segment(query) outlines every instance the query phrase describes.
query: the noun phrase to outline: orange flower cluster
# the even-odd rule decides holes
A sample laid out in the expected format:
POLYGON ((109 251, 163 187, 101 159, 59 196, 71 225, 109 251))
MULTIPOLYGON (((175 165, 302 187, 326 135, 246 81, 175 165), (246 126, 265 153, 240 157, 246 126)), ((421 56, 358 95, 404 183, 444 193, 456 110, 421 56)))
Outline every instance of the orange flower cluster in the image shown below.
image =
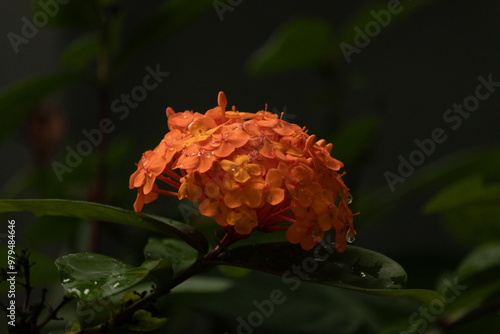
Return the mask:
POLYGON ((243 236, 249 235, 253 230, 268 232, 286 230, 287 239, 292 243, 300 243, 303 249, 308 250, 321 241, 325 232, 332 229, 336 231, 336 249, 341 252, 346 249, 346 242, 354 239, 353 215, 349 207, 351 197, 338 172, 344 165, 330 156, 332 144, 326 144, 325 140, 316 141, 316 135, 309 135, 305 129, 280 119, 275 114, 265 111, 255 113, 237 112, 234 106, 231 111, 226 111, 227 102, 224 92, 219 92, 218 106, 207 111, 205 115, 188 111, 176 113, 169 107, 167 113, 169 131, 155 149, 145 152, 137 165, 137 170, 130 177, 130 188, 138 188, 138 194, 134 206, 135 211, 140 212, 144 204, 154 201, 161 194, 176 196, 180 199, 186 198, 193 202, 200 202, 199 209, 201 214, 211 217, 228 232, 243 236), (157 186, 156 179, 175 188, 177 192, 161 189, 157 186))

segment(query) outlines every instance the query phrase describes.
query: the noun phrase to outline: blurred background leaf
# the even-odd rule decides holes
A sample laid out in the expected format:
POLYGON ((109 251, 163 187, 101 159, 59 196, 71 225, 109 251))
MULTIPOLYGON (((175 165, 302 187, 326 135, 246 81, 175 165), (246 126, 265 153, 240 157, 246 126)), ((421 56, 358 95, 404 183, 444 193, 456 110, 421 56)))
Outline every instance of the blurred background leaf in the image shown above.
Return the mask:
POLYGON ((260 76, 274 74, 286 71, 301 69, 315 69, 327 63, 337 49, 333 47, 334 32, 328 22, 320 19, 308 18, 303 17, 291 19, 278 28, 265 44, 255 51, 248 61, 247 67, 250 74, 260 76))

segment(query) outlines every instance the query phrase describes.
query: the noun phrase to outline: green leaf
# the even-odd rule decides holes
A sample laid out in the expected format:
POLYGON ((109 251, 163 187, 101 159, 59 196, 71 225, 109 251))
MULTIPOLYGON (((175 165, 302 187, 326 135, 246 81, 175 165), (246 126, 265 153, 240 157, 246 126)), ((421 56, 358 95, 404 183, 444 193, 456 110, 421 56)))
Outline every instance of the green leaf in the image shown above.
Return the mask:
POLYGON ((444 317, 447 323, 452 323, 457 321, 471 313, 480 314, 488 314, 488 308, 490 313, 496 308, 498 308, 498 298, 500 295, 500 282, 498 278, 500 275, 500 243, 494 244, 485 244, 476 248, 464 259, 455 272, 450 280, 441 288, 443 295, 452 300, 447 307, 444 317))
MULTIPOLYGON (((364 214, 357 216, 357 221, 362 223, 364 227, 376 221, 381 221, 380 219, 395 203, 412 195, 447 187, 450 183, 463 178, 464 176, 474 174, 480 174, 487 180, 500 180, 500 176, 497 166, 500 165, 500 146, 496 145, 492 145, 486 147, 463 150, 434 161, 427 163, 420 167, 416 167, 414 173, 404 178, 404 183, 396 183, 394 191, 391 190, 388 184, 385 184, 377 190, 356 196, 356 202, 357 208, 364 214)), ((395 156, 392 164, 390 164, 388 171, 397 174, 399 162, 395 156)))
POLYGON ((181 240, 162 238, 150 238, 144 249, 145 258, 154 260, 164 258, 168 259, 172 264, 173 271, 176 275, 189 267, 197 260, 199 253, 194 249, 181 240))
POLYGON ((327 140, 327 142, 335 143, 333 155, 347 166, 355 166, 358 162, 358 161, 367 156, 367 151, 373 147, 374 140, 380 128, 381 122, 380 117, 375 114, 366 114, 354 120, 345 125, 331 136, 331 140, 327 140))
POLYGON ((425 213, 431 213, 454 210, 459 209, 465 206, 496 204, 500 204, 500 185, 491 185, 485 186, 483 183, 483 177, 479 175, 474 175, 458 181, 452 184, 440 192, 425 205, 424 210, 425 213))
POLYGON ((138 331, 142 332, 153 331, 159 329, 165 325, 168 319, 164 318, 158 318, 152 316, 151 312, 144 310, 137 310, 133 315, 130 323, 125 326, 132 331, 138 331))
POLYGON ((194 276, 174 287, 171 291, 172 294, 189 293, 199 294, 202 293, 221 293, 231 288, 235 283, 231 280, 226 278, 197 275, 199 276, 194 276))
POLYGON ((363 2, 351 16, 343 26, 340 34, 341 36, 341 41, 354 45, 354 38, 359 33, 353 28, 358 27, 362 32, 366 30, 365 26, 370 22, 379 22, 373 14, 383 17, 385 13, 388 17, 382 19, 386 21, 389 20, 384 28, 383 24, 380 26, 381 32, 385 29, 391 29, 397 26, 398 22, 402 21, 405 17, 413 14, 418 10, 422 9, 426 6, 432 4, 432 1, 424 0, 413 2, 409 1, 403 4, 395 1, 395 14, 390 13, 388 10, 388 2, 383 0, 371 0, 363 2))
POLYGON ((401 288, 406 284, 407 276, 405 271, 398 263, 379 253, 362 248, 350 246, 342 253, 337 253, 333 244, 324 243, 324 247, 320 245, 309 251, 305 251, 299 246, 288 243, 267 243, 239 247, 231 249, 220 255, 216 264, 231 265, 260 271, 281 276, 283 281, 303 280, 381 296, 393 296, 410 297, 422 301, 429 301, 440 297, 435 291, 416 289, 405 290, 401 288))
POLYGON ((74 70, 80 70, 91 63, 91 62, 96 61, 99 50, 99 41, 96 35, 88 35, 80 38, 75 41, 66 49, 62 55, 61 60, 64 66, 69 69, 74 70))
MULTIPOLYGON (((42 288, 55 283, 57 284, 57 269, 54 263, 54 259, 42 254, 33 251, 29 251, 29 261, 34 264, 30 270, 30 281, 33 288, 42 288)), ((5 260, 0 266, 4 268, 7 263, 8 250, 7 245, 0 245, 0 257, 5 260)), ((0 293, 6 293, 9 287, 7 284, 0 284, 0 293)), ((8 239, 0 239, 2 243, 6 244, 8 239)), ((21 248, 19 247, 15 252, 20 255, 21 248)), ((2 230, 6 232, 6 229, 2 230)))
POLYGON ((7 88, 0 93, 0 110, 4 110, 0 119, 0 141, 4 140, 18 125, 24 118, 46 98, 57 91, 70 85, 76 82, 80 79, 80 75, 69 73, 58 73, 56 74, 42 75, 24 80, 7 88))
POLYGON ((291 70, 316 68, 324 64, 332 55, 334 48, 334 40, 332 27, 326 20, 311 18, 294 18, 286 23, 275 31, 268 41, 253 54, 248 61, 247 67, 250 73, 256 75, 266 75, 291 70))
POLYGON ((170 268, 170 276, 166 275, 162 278, 164 281, 169 282, 171 278, 171 270, 170 263, 165 259, 153 261, 146 261, 141 266, 136 268, 119 260, 99 254, 87 253, 78 253, 64 256, 54 261, 59 270, 62 284, 67 294, 71 295, 82 301, 87 302, 113 296, 121 292, 132 289, 138 284, 149 276, 154 270, 160 270, 165 273, 164 268, 170 268))
POLYGON ((446 227, 456 236, 463 241, 474 244, 478 244, 483 242, 500 241, 500 185, 496 184, 483 185, 482 176, 474 175, 453 183, 440 192, 425 205, 424 212, 428 213, 445 212, 444 219, 446 227))
POLYGON ((459 280, 465 280, 475 275, 480 275, 489 270, 496 269, 500 269, 500 242, 495 244, 485 244, 480 246, 475 249, 465 258, 457 269, 455 274, 461 279, 459 280))
POLYGON ((150 215, 138 213, 128 210, 107 205, 82 201, 51 199, 41 199, 39 200, 0 200, 0 212, 29 211, 38 216, 48 215, 59 216, 74 217, 89 220, 95 220, 120 224, 142 228, 167 235, 179 237, 194 248, 205 253, 208 247, 206 238, 192 226, 166 218, 150 215))

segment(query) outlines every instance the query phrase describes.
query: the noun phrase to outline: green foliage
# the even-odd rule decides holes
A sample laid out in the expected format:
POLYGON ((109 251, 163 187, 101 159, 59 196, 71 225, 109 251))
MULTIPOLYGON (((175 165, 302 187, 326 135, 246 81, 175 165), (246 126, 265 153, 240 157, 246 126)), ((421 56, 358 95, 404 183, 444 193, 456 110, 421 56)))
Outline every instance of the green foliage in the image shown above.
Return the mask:
POLYGON ((253 54, 249 60, 248 67, 249 72, 254 75, 267 75, 287 71, 293 69, 315 69, 326 63, 331 56, 334 50, 333 45, 333 32, 329 23, 321 19, 303 18, 294 18, 286 23, 275 32, 264 45, 253 54))
MULTIPOLYGON (((146 261, 139 267, 134 267, 116 259, 99 254, 87 253, 79 253, 75 254, 70 254, 57 259, 55 263, 60 273, 61 281, 66 293, 84 302, 88 302, 100 299, 109 298, 125 291, 131 290, 144 280, 160 273, 162 277, 157 277, 149 282, 156 283, 161 282, 161 286, 167 286, 171 278, 172 272, 171 264, 165 259, 146 261)), ((155 286, 154 289, 159 289, 159 286, 155 286)))
POLYGON ((137 310, 132 317, 131 323, 127 325, 127 329, 134 331, 146 332, 147 331, 153 331, 159 329, 165 325, 168 319, 164 318, 158 318, 152 316, 151 312, 144 310, 137 310))
POLYGON ((133 226, 168 235, 179 237, 198 250, 205 250, 207 246, 205 238, 197 230, 190 226, 173 220, 155 216, 137 213, 132 211, 101 204, 80 201, 66 200, 45 200, 0 200, 0 212, 29 211, 38 216, 49 215, 73 217, 89 220, 96 220, 133 226))
POLYGON ((460 239, 472 244, 478 244, 482 242, 500 241, 500 187, 498 184, 484 185, 483 178, 479 175, 474 175, 464 179, 454 182, 440 192, 426 204, 424 211, 427 213, 440 213, 444 214, 444 221, 447 228, 460 239), (470 227, 473 225, 475 233, 470 233, 470 227))
POLYGON ((199 253, 194 249, 182 241, 174 239, 161 238, 149 238, 148 242, 145 246, 144 253, 146 259, 160 259, 164 258, 169 260, 172 264, 173 271, 177 274, 187 269, 198 259, 199 253))
MULTIPOLYGON (((138 267, 107 256, 88 252, 65 255, 55 260, 38 251, 31 251, 30 260, 34 265, 28 276, 17 278, 17 294, 23 286, 29 298, 32 288, 50 287, 57 279, 57 268, 66 295, 77 301, 76 314, 81 317, 70 321, 64 313, 66 330, 76 333, 116 331, 150 331, 175 328, 175 317, 187 309, 190 315, 215 315, 226 323, 239 324, 234 320, 256 313, 256 306, 273 299, 272 292, 281 292, 280 302, 272 305, 272 315, 265 315, 266 329, 303 333, 333 331, 347 333, 391 333, 407 330, 413 314, 443 302, 443 310, 426 320, 425 327, 437 332, 468 333, 480 328, 494 332, 500 325, 498 318, 500 291, 500 190, 499 181, 500 149, 499 145, 459 152, 421 166, 392 193, 384 186, 376 191, 357 192, 355 205, 362 211, 356 223, 366 228, 368 222, 374 223, 402 200, 430 191, 436 194, 424 206, 424 214, 439 214, 448 232, 465 244, 476 246, 452 272, 441 272, 442 277, 428 277, 438 283, 435 290, 405 289, 407 274, 399 264, 385 255, 363 248, 349 246, 345 252, 337 253, 329 241, 310 251, 303 251, 299 246, 284 242, 284 233, 265 234, 257 233, 227 249, 216 243, 221 240, 213 227, 197 229, 190 225, 163 217, 133 212, 117 207, 89 202, 66 200, 0 200, 0 213, 27 211, 43 217, 25 231, 20 239, 36 249, 58 244, 69 236, 81 240, 88 236, 73 236, 76 224, 92 220, 114 223, 147 230, 156 234, 129 252, 143 252, 146 260, 138 267), (96 304, 102 311, 90 324, 80 316, 89 311, 96 313, 96 304), (158 302, 167 307, 154 309, 158 302), (210 250, 208 240, 216 239, 210 250)), ((115 80, 133 57, 208 13, 214 14, 214 2, 202 0, 180 0, 164 1, 150 11, 141 23, 125 25, 133 15, 121 0, 72 0, 53 8, 58 13, 49 13, 48 27, 79 33, 58 58, 64 71, 32 77, 6 87, 0 94, 0 109, 5 111, 0 124, 0 140, 4 140, 34 110, 52 95, 76 84, 91 85, 100 96, 100 117, 106 113, 115 80)), ((325 92, 316 103, 322 110, 326 100, 334 105, 344 91, 340 78, 341 41, 351 43, 357 33, 354 27, 362 29, 374 19, 373 13, 387 9, 387 1, 372 0, 356 8, 339 29, 324 18, 296 17, 283 23, 247 61, 247 73, 259 77, 299 70, 313 71, 327 82, 325 92)), ((381 128, 381 119, 377 114, 367 113, 344 124, 336 115, 335 131, 326 139, 334 143, 333 155, 349 166, 349 173, 360 171, 371 156, 374 141, 381 128)), ((41 198, 55 189, 58 193, 85 192, 93 177, 88 168, 82 168, 73 176, 79 182, 54 185, 48 184, 45 172, 19 170, 14 183, 25 183, 10 193, 17 194, 17 189, 39 185, 41 198)), ((82 167, 101 165, 116 171, 128 157, 133 140, 100 146, 105 154, 86 158, 82 167)), ((19 306, 20 318, 37 313, 32 331, 37 333, 49 320, 58 319, 58 309, 70 300, 65 298, 59 306, 45 307, 43 291, 41 302, 19 306), (46 320, 37 318, 44 307, 47 314, 46 320)), ((404 18, 433 3, 427 0, 402 3, 403 11, 390 17, 390 29, 395 29, 404 18)), ((47 0, 34 0, 33 13, 46 12, 47 0)), ((430 269, 417 267, 422 276, 427 276, 430 269)), ((10 286, 2 280, 0 290, 5 293, 10 286)), ((0 254, 9 254, 9 247, 0 247, 0 254)), ((122 187, 109 191, 114 196, 122 191, 122 187)))
POLYGON ((422 289, 402 289, 406 283, 407 277, 405 271, 398 263, 379 253, 358 247, 350 246, 342 253, 337 253, 334 249, 334 245, 318 246, 314 249, 309 251, 303 251, 299 246, 288 243, 266 243, 233 248, 220 255, 218 259, 220 264, 237 266, 265 272, 279 276, 287 280, 301 280, 323 284, 380 296, 408 297, 427 302, 440 296, 436 292, 422 289))
POLYGON ((93 34, 82 37, 73 42, 64 52, 61 57, 61 61, 64 66, 70 70, 82 70, 92 62, 96 62, 99 52, 99 41, 98 37, 93 34))

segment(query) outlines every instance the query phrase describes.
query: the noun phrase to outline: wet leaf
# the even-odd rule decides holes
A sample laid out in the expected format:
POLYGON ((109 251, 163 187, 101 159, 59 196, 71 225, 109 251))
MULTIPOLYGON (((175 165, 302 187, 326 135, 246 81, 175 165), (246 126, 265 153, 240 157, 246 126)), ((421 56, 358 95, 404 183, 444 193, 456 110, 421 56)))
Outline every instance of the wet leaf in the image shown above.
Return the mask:
POLYGON ((410 297, 422 301, 427 301, 440 297, 435 291, 416 289, 407 290, 403 288, 407 280, 406 272, 399 264, 382 254, 362 248, 350 246, 342 253, 337 253, 333 245, 326 243, 309 251, 303 251, 300 246, 284 243, 266 243, 239 247, 229 250, 221 255, 217 264, 230 265, 261 271, 280 276, 284 282, 291 282, 300 280, 328 285, 376 295, 410 297))
POLYGON ((191 266, 198 258, 198 252, 183 241, 175 239, 159 238, 150 238, 144 249, 145 258, 155 260, 165 258, 169 260, 172 264, 173 270, 176 275, 191 266))
POLYGON ((325 20, 312 18, 294 18, 287 22, 276 30, 266 43, 257 50, 249 59, 247 66, 250 73, 256 75, 266 75, 291 70, 316 68, 325 63, 331 56, 334 49, 333 30, 329 23, 325 20))
POLYGON ((132 289, 138 284, 147 278, 155 271, 159 271, 163 273, 162 279, 166 282, 170 281, 172 272, 170 263, 165 259, 153 261, 146 261, 139 267, 134 267, 119 260, 104 255, 89 253, 78 253, 64 256, 56 260, 55 263, 60 273, 61 281, 66 293, 75 297, 82 301, 87 302, 113 296, 119 293, 132 289))
POLYGON ((120 208, 96 203, 80 201, 52 199, 42 199, 40 200, 0 200, 0 212, 5 212, 28 211, 38 216, 50 215, 57 216, 75 217, 87 220, 96 220, 106 222, 116 223, 141 228, 180 238, 196 249, 205 252, 208 246, 205 237, 193 227, 186 224, 162 217, 138 213, 120 208))

